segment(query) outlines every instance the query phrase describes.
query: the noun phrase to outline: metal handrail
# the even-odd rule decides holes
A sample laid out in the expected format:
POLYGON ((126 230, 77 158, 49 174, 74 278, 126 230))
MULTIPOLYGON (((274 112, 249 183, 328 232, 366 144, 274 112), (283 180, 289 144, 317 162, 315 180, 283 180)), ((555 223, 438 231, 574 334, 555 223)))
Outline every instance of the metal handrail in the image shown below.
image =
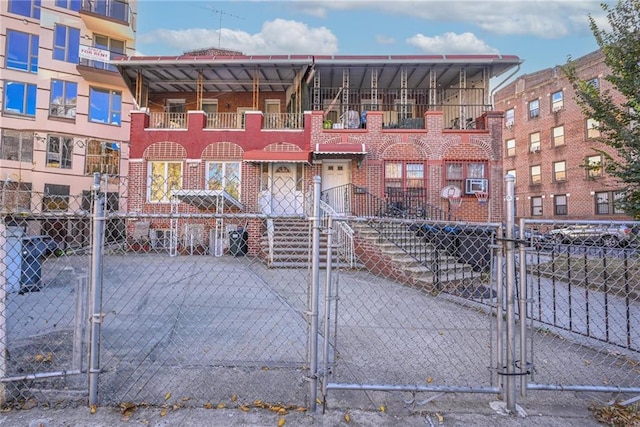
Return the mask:
POLYGON ((334 221, 338 216, 334 209, 324 201, 320 200, 321 212, 321 222, 323 230, 328 228, 328 220, 329 216, 334 218, 333 224, 337 223, 338 225, 336 232, 339 254, 342 258, 348 262, 350 269, 355 266, 354 230, 349 225, 346 221, 334 221))

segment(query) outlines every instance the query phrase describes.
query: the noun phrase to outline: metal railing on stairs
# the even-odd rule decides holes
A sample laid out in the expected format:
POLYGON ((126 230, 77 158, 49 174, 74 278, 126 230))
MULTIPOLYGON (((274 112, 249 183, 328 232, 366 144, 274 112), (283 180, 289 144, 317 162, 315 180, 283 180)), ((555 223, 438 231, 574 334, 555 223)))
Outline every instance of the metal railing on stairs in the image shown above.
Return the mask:
POLYGON ((328 217, 331 216, 334 218, 333 224, 337 224, 335 231, 336 242, 340 259, 346 262, 350 268, 355 267, 356 261, 354 243, 354 231, 346 221, 335 221, 335 218, 339 216, 331 206, 322 200, 320 201, 321 209, 321 217, 320 219, 323 229, 328 229, 328 217))

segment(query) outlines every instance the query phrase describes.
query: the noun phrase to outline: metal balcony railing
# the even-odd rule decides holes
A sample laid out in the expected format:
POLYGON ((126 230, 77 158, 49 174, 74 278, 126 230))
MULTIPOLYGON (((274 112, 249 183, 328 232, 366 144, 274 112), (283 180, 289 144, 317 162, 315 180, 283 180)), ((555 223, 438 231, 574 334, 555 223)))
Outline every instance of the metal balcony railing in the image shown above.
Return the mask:
POLYGON ((131 22, 130 17, 130 8, 128 2, 123 0, 83 0, 82 5, 82 11, 84 11, 121 21, 129 23, 131 22))

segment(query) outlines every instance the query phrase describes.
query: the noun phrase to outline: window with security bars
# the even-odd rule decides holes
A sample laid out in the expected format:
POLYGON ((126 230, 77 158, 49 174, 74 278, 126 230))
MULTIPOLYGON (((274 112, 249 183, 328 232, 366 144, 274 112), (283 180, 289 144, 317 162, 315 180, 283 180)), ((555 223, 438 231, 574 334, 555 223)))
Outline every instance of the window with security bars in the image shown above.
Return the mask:
POLYGON ((596 192, 594 196, 595 196, 595 215, 625 214, 624 210, 620 207, 619 202, 623 196, 622 192, 618 191, 605 191, 601 192, 596 192))
POLYGON ((28 132, 5 129, 2 129, 2 140, 0 146, 0 159, 7 160, 32 163, 33 159, 33 150, 34 132, 28 132))
POLYGON ((44 193, 42 203, 42 207, 43 211, 67 211, 69 207, 69 202, 70 186, 66 185, 50 184, 45 184, 44 189, 44 193))
POLYGON ((553 199, 554 205, 554 215, 563 216, 563 215, 567 215, 568 211, 567 200, 567 195, 565 194, 561 194, 559 195, 555 195, 553 199))
POLYGON ((464 193, 465 187, 465 180, 470 179, 487 179, 487 165, 485 162, 469 161, 445 161, 445 185, 454 185, 461 189, 464 193))
POLYGON ((9 179, 0 181, 0 210, 7 212, 12 212, 31 211, 31 198, 32 184, 25 182, 16 182, 9 179))
POLYGON ((150 161, 148 164, 148 191, 147 198, 149 202, 170 202, 173 190, 178 190, 182 189, 182 171, 183 163, 174 161, 150 161))
POLYGON ((86 153, 85 174, 90 175, 97 172, 110 175, 118 175, 120 170, 120 147, 119 143, 115 142, 96 140, 89 140, 87 143, 86 153))
POLYGON ((240 200, 241 176, 241 162, 219 162, 211 161, 207 162, 206 181, 206 188, 210 190, 225 190, 226 192, 237 200, 240 200))

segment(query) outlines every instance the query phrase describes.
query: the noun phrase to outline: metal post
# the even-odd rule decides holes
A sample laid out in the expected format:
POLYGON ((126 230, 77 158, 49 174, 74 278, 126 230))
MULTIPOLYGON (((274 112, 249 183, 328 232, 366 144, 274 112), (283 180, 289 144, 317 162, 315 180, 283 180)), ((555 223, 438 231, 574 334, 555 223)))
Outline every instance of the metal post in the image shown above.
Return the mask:
POLYGON ((315 412, 317 408, 318 360, 318 309, 319 279, 320 245, 320 207, 321 179, 318 175, 313 177, 313 201, 312 234, 311 279, 310 320, 310 330, 309 334, 310 344, 310 411, 315 412))
POLYGON ((506 269, 506 318, 507 316, 506 331, 507 338, 506 347, 506 402, 508 411, 515 414, 516 406, 515 365, 516 361, 515 336, 516 329, 515 320, 515 297, 514 293, 515 283, 515 257, 514 234, 514 203, 515 179, 513 175, 507 174, 505 177, 506 198, 505 196, 505 215, 506 249, 505 253, 506 269))
POLYGON ((333 216, 329 214, 327 225, 327 249, 326 268, 325 299, 324 338, 322 379, 322 393, 324 398, 326 399, 327 391, 326 385, 328 381, 329 373, 329 362, 331 315, 331 304, 333 299, 332 284, 332 270, 333 248, 333 216))
MULTIPOLYGON (((527 252, 525 245, 521 243, 519 250, 519 274, 518 290, 519 312, 518 314, 520 330, 520 370, 519 374, 520 378, 520 396, 526 397, 528 377, 527 373, 529 366, 527 359, 527 322, 528 318, 527 301, 527 252)), ((522 230, 520 238, 523 239, 525 227, 524 219, 521 219, 519 229, 522 230)))
POLYGON ((94 178, 92 190, 94 201, 91 268, 90 277, 91 313, 91 329, 89 355, 89 405, 98 405, 98 384, 100 369, 100 338, 102 318, 101 306, 102 290, 102 269, 103 261, 102 257, 103 249, 105 219, 104 216, 104 205, 105 201, 104 194, 100 193, 100 182, 101 178, 100 173, 94 173, 94 178))
MULTIPOLYGON (((6 314, 7 316, 6 298, 9 284, 7 278, 10 273, 7 267, 8 260, 7 259, 7 250, 6 245, 8 245, 7 230, 3 220, 0 220, 0 378, 5 378, 7 371, 7 337, 8 335, 6 314)), ((6 391, 4 383, 0 383, 0 405, 6 404, 6 391)))

